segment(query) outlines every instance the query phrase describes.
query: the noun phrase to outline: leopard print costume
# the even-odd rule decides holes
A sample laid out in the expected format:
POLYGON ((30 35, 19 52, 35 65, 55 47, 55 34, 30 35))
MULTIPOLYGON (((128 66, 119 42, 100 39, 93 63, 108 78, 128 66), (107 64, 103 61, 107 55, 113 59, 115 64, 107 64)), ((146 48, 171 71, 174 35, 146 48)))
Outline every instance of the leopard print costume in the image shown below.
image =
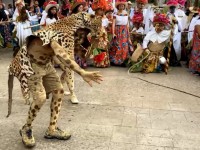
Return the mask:
MULTIPOLYGON (((56 41, 61 46, 65 49, 65 53, 73 59, 74 53, 74 34, 78 28, 87 28, 91 30, 91 34, 92 36, 96 34, 98 30, 101 26, 101 18, 96 18, 92 15, 90 15, 84 12, 80 12, 82 13, 74 14, 56 22, 46 27, 45 28, 34 33, 36 37, 37 35, 43 42, 43 46, 48 44, 52 41, 56 41)), ((27 82, 27 77, 34 73, 34 72, 31 66, 29 57, 27 54, 27 47, 25 47, 29 45, 26 45, 21 48, 16 56, 11 63, 9 67, 9 75, 13 75, 13 76, 17 77, 21 84, 21 87, 22 93, 25 99, 29 98, 29 90, 27 82)), ((73 82, 73 75, 72 70, 64 68, 61 69, 65 70, 63 74, 66 75, 67 73, 65 72, 69 72, 67 78, 69 79, 67 82, 71 92, 73 92, 74 83, 73 82)))

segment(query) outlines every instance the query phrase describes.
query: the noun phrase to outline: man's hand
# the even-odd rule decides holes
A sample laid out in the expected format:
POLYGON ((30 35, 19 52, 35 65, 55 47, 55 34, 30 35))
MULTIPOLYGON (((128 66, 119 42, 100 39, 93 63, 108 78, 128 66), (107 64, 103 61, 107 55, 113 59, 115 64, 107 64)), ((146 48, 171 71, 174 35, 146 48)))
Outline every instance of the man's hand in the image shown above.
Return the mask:
POLYGON ((98 71, 92 72, 85 71, 82 75, 84 81, 86 81, 92 88, 92 81, 93 81, 100 84, 100 81, 104 81, 102 79, 102 75, 100 75, 98 71))

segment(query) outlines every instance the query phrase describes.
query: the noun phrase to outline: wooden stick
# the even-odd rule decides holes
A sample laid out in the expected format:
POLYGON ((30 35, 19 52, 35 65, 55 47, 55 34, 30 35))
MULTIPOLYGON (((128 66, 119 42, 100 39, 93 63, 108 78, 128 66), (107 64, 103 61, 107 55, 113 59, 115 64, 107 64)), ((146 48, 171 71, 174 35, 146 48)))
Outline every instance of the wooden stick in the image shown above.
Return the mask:
POLYGON ((171 49, 173 41, 174 31, 174 23, 172 23, 170 37, 170 41, 168 47, 168 51, 167 60, 165 66, 165 74, 167 75, 168 74, 169 64, 170 59, 171 49))
POLYGON ((14 22, 17 20, 15 20, 3 21, 1 19, 0 24, 2 24, 14 22))
POLYGON ((40 26, 44 26, 46 24, 36 24, 38 25, 34 25, 27 27, 23 28, 25 29, 28 29, 34 27, 40 26))

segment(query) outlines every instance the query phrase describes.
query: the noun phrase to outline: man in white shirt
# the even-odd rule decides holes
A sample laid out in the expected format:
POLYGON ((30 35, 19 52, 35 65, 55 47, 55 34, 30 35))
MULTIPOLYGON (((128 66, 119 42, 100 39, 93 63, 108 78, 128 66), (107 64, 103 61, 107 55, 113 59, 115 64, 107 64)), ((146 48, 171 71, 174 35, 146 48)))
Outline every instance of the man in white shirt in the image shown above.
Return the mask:
POLYGON ((174 29, 173 46, 171 48, 170 65, 175 67, 176 66, 181 66, 180 62, 181 56, 181 32, 183 29, 182 30, 182 25, 179 18, 178 19, 178 15, 177 17, 175 13, 176 9, 177 5, 178 7, 178 2, 175 0, 169 0, 167 3, 167 4, 169 7, 169 12, 167 14, 168 18, 169 18, 171 23, 174 24, 174 29))
POLYGON ((134 7, 133 9, 131 1, 128 1, 127 11, 129 16, 129 27, 131 31, 133 27, 133 24, 131 20, 132 20, 134 13, 134 7))

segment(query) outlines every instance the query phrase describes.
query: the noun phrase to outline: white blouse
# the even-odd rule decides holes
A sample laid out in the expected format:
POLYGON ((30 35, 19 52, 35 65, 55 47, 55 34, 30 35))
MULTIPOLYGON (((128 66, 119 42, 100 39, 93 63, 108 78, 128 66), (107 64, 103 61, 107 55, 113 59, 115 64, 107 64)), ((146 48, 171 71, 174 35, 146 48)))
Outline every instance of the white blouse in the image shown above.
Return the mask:
POLYGON ((128 15, 126 16, 113 15, 116 17, 116 25, 127 25, 128 23, 128 15))

